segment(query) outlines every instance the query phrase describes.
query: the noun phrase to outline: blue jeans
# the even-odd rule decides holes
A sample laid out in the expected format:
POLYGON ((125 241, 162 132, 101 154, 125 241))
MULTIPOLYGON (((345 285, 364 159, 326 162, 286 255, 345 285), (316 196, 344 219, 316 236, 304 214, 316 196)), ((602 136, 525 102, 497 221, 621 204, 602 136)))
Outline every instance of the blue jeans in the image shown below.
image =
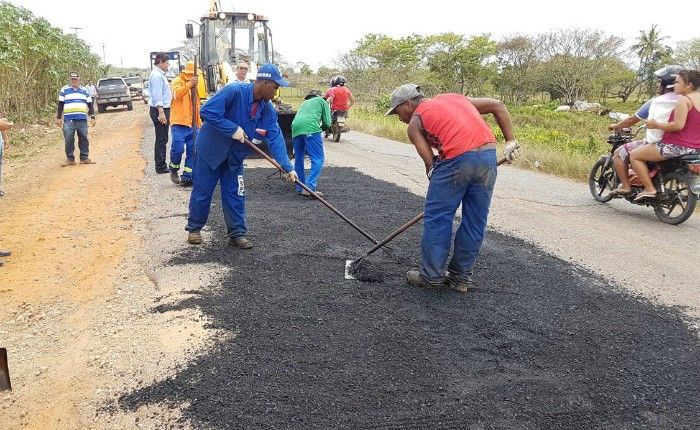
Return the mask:
MULTIPOLYGON (((299 181, 308 186, 311 190, 316 191, 317 187, 317 182, 322 170, 324 161, 324 154, 323 141, 320 132, 307 135, 300 135, 293 138, 293 144, 295 156, 295 171, 298 175, 299 181), (308 155, 311 162, 311 167, 308 179, 305 178, 304 161, 305 155, 308 155)), ((297 192, 304 190, 298 185, 296 187, 297 192)))
POLYGON ((74 160, 75 140, 76 131, 78 136, 78 143, 81 160, 86 160, 89 156, 88 128, 87 119, 83 120, 64 120, 63 125, 63 130, 65 145, 66 158, 69 160, 74 160))
POLYGON ((193 187, 190 199, 188 221, 185 231, 200 231, 207 221, 210 209, 212 197, 217 184, 220 180, 222 205, 228 236, 232 238, 245 235, 247 231, 245 215, 245 190, 243 178, 243 162, 247 152, 241 152, 231 157, 214 170, 203 160, 195 161, 193 173, 193 187))
POLYGON ((172 125, 171 128, 172 139, 170 155, 170 164, 169 166, 171 170, 179 171, 183 153, 185 153, 185 164, 183 171, 182 178, 188 180, 192 180, 192 170, 194 162, 195 151, 194 136, 196 129, 193 133, 192 127, 181 125, 172 125))
POLYGON ((421 246, 421 256, 422 260, 421 275, 428 282, 437 284, 444 280, 446 264, 452 240, 452 227, 456 210, 462 203, 462 219, 454 240, 454 252, 448 268, 451 276, 457 279, 465 279, 469 278, 483 241, 492 194, 497 174, 495 148, 477 151, 470 151, 450 159, 436 162, 428 188, 425 206, 424 228, 421 246))

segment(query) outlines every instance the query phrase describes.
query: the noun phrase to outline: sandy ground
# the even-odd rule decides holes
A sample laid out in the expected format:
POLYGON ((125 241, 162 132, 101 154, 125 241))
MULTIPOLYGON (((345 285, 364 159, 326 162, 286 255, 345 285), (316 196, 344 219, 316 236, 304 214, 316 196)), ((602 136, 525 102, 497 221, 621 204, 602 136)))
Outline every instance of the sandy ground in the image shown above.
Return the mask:
MULTIPOLYGON (((189 191, 172 186, 166 175, 155 175, 152 164, 152 129, 145 106, 137 103, 133 112, 111 110, 98 117, 98 125, 91 133, 91 156, 98 164, 61 168, 62 143, 56 134, 50 135, 57 142, 34 160, 8 165, 0 220, 1 246, 14 252, 0 271, 0 345, 8 348, 13 391, 0 394, 0 422, 9 424, 8 428, 159 428, 163 420, 178 422, 178 405, 155 405, 128 412, 112 409, 121 393, 162 380, 175 373, 180 366, 208 349, 222 333, 204 329, 208 321, 194 309, 152 312, 159 305, 175 303, 212 284, 229 269, 223 262, 172 267, 167 264, 172 255, 186 247, 184 227, 189 191)), ((699 266, 693 259, 700 221, 697 215, 681 226, 668 226, 656 220, 652 212, 620 202, 600 205, 589 197, 586 184, 506 167, 500 170, 490 221, 491 227, 503 233, 522 238, 563 259, 570 260, 619 283, 626 288, 665 305, 683 307, 688 316, 700 316, 699 266)), ((326 142, 328 165, 356 167, 360 172, 401 186, 422 196, 428 182, 412 146, 351 132, 338 143, 326 142)), ((332 184, 324 184, 322 176, 319 188, 332 196, 332 184)), ((252 160, 247 166, 268 166, 262 160, 252 160)), ((206 241, 212 233, 204 231, 206 241)))

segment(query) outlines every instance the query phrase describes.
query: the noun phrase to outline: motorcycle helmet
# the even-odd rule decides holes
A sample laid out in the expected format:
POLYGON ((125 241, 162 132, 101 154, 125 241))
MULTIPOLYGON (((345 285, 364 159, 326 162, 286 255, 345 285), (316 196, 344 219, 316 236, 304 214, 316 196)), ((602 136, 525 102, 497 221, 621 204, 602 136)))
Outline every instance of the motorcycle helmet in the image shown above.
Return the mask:
POLYGON ((347 80, 344 76, 340 75, 341 76, 337 76, 336 81, 336 85, 344 86, 346 84, 347 80))
POLYGON ((337 82, 338 76, 333 76, 330 81, 330 87, 333 87, 337 85, 337 82))
POLYGON ((679 71, 684 69, 679 65, 667 65, 662 68, 654 72, 654 75, 660 79, 661 85, 665 88, 672 88, 675 83, 675 79, 679 71))
POLYGON ((321 91, 316 89, 311 89, 305 97, 305 100, 312 99, 310 98, 316 97, 320 97, 322 96, 322 92, 321 91))

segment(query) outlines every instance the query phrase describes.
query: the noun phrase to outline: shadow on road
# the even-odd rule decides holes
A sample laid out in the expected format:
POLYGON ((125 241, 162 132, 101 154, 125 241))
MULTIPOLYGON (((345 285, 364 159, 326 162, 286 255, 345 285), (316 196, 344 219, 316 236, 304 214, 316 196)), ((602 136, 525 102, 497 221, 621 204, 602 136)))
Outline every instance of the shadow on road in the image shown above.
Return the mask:
MULTIPOLYGON (((317 202, 293 194, 288 184, 268 178, 269 168, 246 171, 250 236, 257 247, 247 252, 228 247, 218 196, 210 218, 214 240, 173 257, 172 264, 221 263, 230 269, 223 282, 180 304, 154 308, 158 313, 185 307, 198 307, 209 319, 210 327, 234 334, 166 380, 124 395, 119 403, 128 410, 159 402, 183 407, 184 419, 204 428, 508 428, 531 429, 650 428, 689 429, 698 426, 700 342, 684 321, 681 313, 623 294, 607 281, 512 238, 489 232, 475 272, 476 288, 464 296, 448 291, 426 291, 404 285, 403 273, 417 263, 421 228, 417 226, 395 240, 393 247, 398 263, 379 253, 370 258, 374 270, 384 270, 383 282, 367 283, 343 280, 344 259, 361 255, 371 244, 317 202)), ((400 188, 344 168, 326 168, 319 187, 341 211, 380 239, 422 210, 422 200, 400 188)))

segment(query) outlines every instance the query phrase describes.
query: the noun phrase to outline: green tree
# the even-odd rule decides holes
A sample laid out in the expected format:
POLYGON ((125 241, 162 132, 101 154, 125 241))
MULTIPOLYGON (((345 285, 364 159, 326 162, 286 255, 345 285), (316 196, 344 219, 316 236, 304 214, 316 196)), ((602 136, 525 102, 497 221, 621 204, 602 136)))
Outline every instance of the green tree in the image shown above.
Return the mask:
POLYGON ((668 38, 668 36, 662 36, 656 25, 652 25, 648 31, 640 30, 640 34, 635 44, 629 48, 638 56, 639 60, 638 76, 641 82, 646 84, 646 92, 653 95, 656 85, 656 79, 653 72, 661 67, 662 63, 669 60, 673 50, 662 42, 668 38))
POLYGON ((515 35, 504 39, 498 44, 497 62, 500 72, 496 81, 496 87, 505 101, 524 103, 536 90, 537 82, 534 71, 540 60, 538 53, 539 42, 536 36, 515 35))
POLYGON ((700 69, 700 38, 695 38, 687 41, 679 42, 677 45, 675 53, 676 62, 686 67, 694 69, 700 69))

